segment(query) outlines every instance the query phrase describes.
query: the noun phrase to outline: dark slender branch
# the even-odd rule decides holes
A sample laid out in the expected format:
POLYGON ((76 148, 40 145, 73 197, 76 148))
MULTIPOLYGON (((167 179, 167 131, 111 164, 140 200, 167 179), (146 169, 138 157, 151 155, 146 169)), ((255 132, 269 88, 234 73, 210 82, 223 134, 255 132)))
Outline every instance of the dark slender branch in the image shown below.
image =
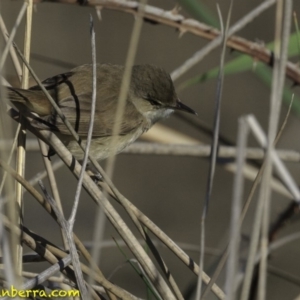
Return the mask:
MULTIPOLYGON (((163 24, 177 29, 180 33, 184 33, 188 32, 206 39, 212 40, 220 36, 220 31, 217 29, 193 19, 187 18, 179 14, 172 11, 166 11, 160 8, 148 5, 145 8, 145 14, 144 21, 150 21, 154 24, 163 24)), ((273 67, 273 52, 265 47, 263 44, 247 40, 238 36, 231 36, 227 42, 227 47, 253 57, 254 60, 262 62, 269 66, 273 67)), ((107 9, 125 12, 136 16, 138 12, 139 3, 135 1, 109 0, 89 0, 85 1, 85 6, 99 7, 107 9)), ((291 62, 287 62, 286 75, 296 84, 300 84, 300 70, 297 65, 291 62)), ((76 0, 34 0, 34 3, 51 2, 78 5, 80 1, 76 0)), ((275 0, 269 0, 261 9, 254 17, 275 3, 275 0)), ((254 16, 250 16, 249 19, 252 20, 254 16)), ((235 24, 238 29, 240 24, 235 24)))

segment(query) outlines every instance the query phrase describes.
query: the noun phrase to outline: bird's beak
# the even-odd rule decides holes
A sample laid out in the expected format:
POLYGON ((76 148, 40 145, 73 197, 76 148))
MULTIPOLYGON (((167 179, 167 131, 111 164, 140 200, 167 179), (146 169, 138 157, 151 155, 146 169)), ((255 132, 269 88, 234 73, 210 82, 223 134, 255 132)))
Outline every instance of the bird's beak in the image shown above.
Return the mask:
POLYGON ((198 115, 195 111, 186 105, 184 104, 179 100, 178 99, 176 105, 175 109, 183 111, 196 115, 198 115))

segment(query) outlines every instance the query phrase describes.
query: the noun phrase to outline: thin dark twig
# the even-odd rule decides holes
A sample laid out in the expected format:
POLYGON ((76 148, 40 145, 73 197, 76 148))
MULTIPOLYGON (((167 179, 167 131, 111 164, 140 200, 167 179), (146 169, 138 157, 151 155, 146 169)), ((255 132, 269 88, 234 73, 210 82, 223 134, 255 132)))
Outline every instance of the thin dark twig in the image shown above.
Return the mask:
POLYGON ((292 220, 292 216, 293 218, 297 214, 299 218, 300 207, 299 209, 299 204, 293 201, 280 213, 277 220, 271 225, 269 235, 269 241, 270 243, 274 241, 280 230, 288 224, 288 222, 292 220))
MULTIPOLYGON (((222 43, 219 30, 193 19, 186 18, 182 15, 161 9, 153 6, 147 5, 145 11, 145 20, 149 20, 155 23, 164 24, 176 28, 180 32, 189 32, 196 35, 214 41, 205 52, 197 53, 192 57, 193 61, 189 64, 189 68, 193 66, 203 58, 203 54, 206 55, 222 43)), ((251 56, 255 59, 272 66, 272 61, 273 55, 272 51, 268 49, 259 43, 253 42, 237 36, 231 36, 227 43, 230 48, 241 52, 251 56)), ((96 1, 86 1, 86 4, 90 6, 110 9, 132 14, 137 15, 138 10, 140 3, 136 1, 108 0, 98 0, 96 1)), ((275 4, 277 0, 266 0, 256 7, 232 26, 229 31, 229 35, 232 35, 247 25, 269 8, 275 4)), ((297 65, 290 62, 287 65, 286 76, 290 78, 295 84, 300 84, 300 72, 297 65)), ((78 5, 81 1, 75 0, 34 0, 35 3, 48 2, 65 3, 78 5)), ((176 74, 176 78, 180 77, 187 69, 184 62, 184 70, 180 74, 176 74)))

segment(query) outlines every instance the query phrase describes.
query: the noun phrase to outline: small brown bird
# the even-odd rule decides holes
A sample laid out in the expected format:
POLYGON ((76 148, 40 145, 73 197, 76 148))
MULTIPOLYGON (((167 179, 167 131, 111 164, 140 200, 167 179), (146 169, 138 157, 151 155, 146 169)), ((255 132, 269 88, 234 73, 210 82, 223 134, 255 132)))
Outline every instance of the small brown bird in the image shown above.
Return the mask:
MULTIPOLYGON (((117 140, 113 150, 111 143, 116 112, 121 83, 124 71, 124 66, 108 64, 97 64, 97 94, 95 116, 92 141, 89 153, 98 160, 106 159, 112 152, 115 154, 120 152, 128 145, 135 141, 142 133, 146 131, 157 121, 169 115, 175 110, 180 110, 195 114, 197 113, 179 101, 170 75, 161 68, 150 65, 139 65, 133 66, 130 87, 117 140)), ((86 64, 73 69, 69 72, 46 79, 43 83, 46 88, 63 112, 85 144, 90 120, 92 95, 92 65, 86 64)), ((78 161, 83 159, 83 152, 66 127, 39 86, 35 86, 27 90, 8 87, 8 99, 22 112, 31 112, 35 113, 48 124, 47 128, 54 131, 78 161)))

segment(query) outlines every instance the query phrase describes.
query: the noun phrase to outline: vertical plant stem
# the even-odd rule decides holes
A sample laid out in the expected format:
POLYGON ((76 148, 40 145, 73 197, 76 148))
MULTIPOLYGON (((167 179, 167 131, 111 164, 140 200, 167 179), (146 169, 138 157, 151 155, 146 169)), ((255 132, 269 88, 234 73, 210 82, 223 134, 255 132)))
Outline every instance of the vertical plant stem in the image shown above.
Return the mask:
MULTIPOLYGON (((3 218, 0 218, 0 254, 2 258, 2 266, 4 275, 8 285, 14 285, 20 281, 16 273, 16 269, 14 265, 15 260, 13 256, 16 251, 12 252, 12 246, 16 245, 17 239, 17 235, 12 233, 9 237, 9 233, 5 230, 5 226, 3 222, 3 218)), ((0 199, 0 214, 2 215, 4 212, 5 205, 7 202, 7 213, 9 217, 12 222, 16 223, 15 204, 13 197, 12 197, 14 189, 14 183, 13 179, 9 175, 6 181, 4 177, 8 173, 5 173, 2 180, 1 184, 0 199), (5 198, 4 195, 8 195, 5 198), (3 194, 2 191, 2 186, 3 188, 3 194)), ((6 105, 4 101, 0 101, 0 139, 5 140, 12 137, 12 125, 9 119, 6 119, 4 114, 6 113, 6 105)), ((11 157, 13 153, 10 153, 10 158, 7 152, 4 148, 1 152, 0 150, 1 159, 8 161, 11 157)), ((0 99, 5 99, 4 87, 0 84, 0 99)), ((1 75, 1 68, 0 70, 0 77, 1 75)), ((16 143, 16 137, 15 139, 15 145, 16 143)))
MULTIPOLYGON (((25 171, 25 161, 26 149, 25 151, 26 143, 26 130, 25 125, 21 123, 21 128, 18 139, 17 154, 17 164, 16 169, 18 174, 24 177, 25 171)), ((24 44, 24 55, 28 62, 30 57, 31 34, 32 26, 32 19, 33 1, 31 0, 24 1, 28 4, 26 14, 26 22, 24 44)), ((23 199, 22 186, 18 183, 16 183, 16 200, 17 206, 19 213, 17 224, 21 224, 21 218, 23 203, 23 199)), ((17 272, 21 277, 22 271, 22 261, 23 249, 21 244, 18 244, 16 250, 17 251, 16 258, 16 262, 17 272)), ((27 70, 25 65, 23 65, 22 76, 22 88, 28 88, 29 74, 28 70, 27 70)))
POLYGON ((268 247, 268 240, 270 213, 270 207, 271 189, 270 184, 272 172, 272 153, 274 150, 274 142, 276 135, 280 113, 284 83, 287 60, 287 51, 290 33, 292 12, 292 0, 279 0, 277 3, 275 37, 274 60, 274 66, 271 97, 271 105, 268 132, 268 144, 266 156, 266 169, 262 181, 260 199, 258 200, 263 201, 263 208, 261 238, 261 258, 259 270, 258 299, 262 300, 266 299, 267 281, 267 269, 268 247))
MULTIPOLYGON (((22 69, 18 60, 17 55, 14 48, 11 45, 9 50, 11 58, 17 74, 20 81, 21 83, 22 79, 22 69)), ((2 16, 0 14, 0 25, 1 31, 3 36, 6 41, 6 43, 8 43, 9 37, 8 37, 9 35, 7 29, 3 20, 2 16)))
POLYGON ((218 77, 217 87, 215 101, 214 126, 213 139, 212 143, 211 156, 207 184, 204 207, 203 208, 201 219, 200 250, 199 268, 199 272, 196 295, 196 299, 200 300, 202 292, 202 274, 204 270, 204 261, 205 239, 205 226, 207 213, 209 204, 211 197, 215 171, 217 153, 219 136, 220 122, 221 104, 224 74, 223 70, 225 57, 226 46, 227 36, 230 19, 231 12, 232 8, 232 2, 231 0, 226 25, 224 28, 222 16, 218 5, 217 7, 221 26, 222 38, 223 45, 222 46, 220 62, 220 67, 218 77))
POLYGON ((237 283, 237 274, 239 258, 240 234, 240 226, 241 204, 242 200, 244 183, 243 170, 245 162, 245 153, 246 149, 249 130, 249 126, 244 117, 239 119, 239 127, 237 143, 238 148, 237 159, 236 157, 237 170, 234 181, 233 197, 232 206, 230 235, 229 248, 229 254, 227 266, 226 279, 226 300, 232 300, 236 299, 237 283))
MULTIPOLYGON (((142 27, 143 21, 144 6, 145 6, 148 0, 142 0, 139 6, 139 12, 137 17, 135 20, 130 42, 127 56, 125 65, 124 72, 119 95, 118 104, 116 112, 114 126, 112 135, 113 135, 110 146, 113 149, 118 137, 118 133, 120 130, 121 122, 123 117, 123 113, 126 105, 128 93, 130 85, 132 68, 135 58, 137 50, 138 44, 139 39, 142 27)), ((94 232, 94 245, 96 245, 93 249, 92 257, 96 264, 99 261, 100 257, 101 250, 99 246, 100 242, 103 238, 105 226, 105 218, 104 214, 101 209, 98 209, 98 213, 96 218, 96 222, 94 232)), ((115 162, 115 153, 111 150, 110 156, 109 156, 106 169, 107 177, 112 178, 115 162)))
MULTIPOLYGON (((19 238, 14 232, 10 234, 10 253, 7 252, 3 253, 4 259, 6 262, 6 267, 11 263, 8 257, 11 257, 13 267, 10 278, 10 279, 14 281, 10 284, 15 284, 18 288, 21 283, 21 271, 22 269, 21 248, 19 244, 19 238)), ((1 74, 8 54, 10 50, 13 39, 22 20, 28 6, 28 2, 24 2, 18 15, 13 28, 11 31, 10 37, 7 39, 5 38, 7 42, 1 56, 0 63, 0 72, 1 74)), ((9 199, 12 201, 8 201, 7 211, 9 218, 14 225, 19 223, 18 215, 19 211, 16 211, 16 204, 15 199, 9 199)), ((2 122, 1 135, 3 136, 7 133, 7 129, 2 122)), ((14 189, 11 184, 11 180, 9 180, 9 184, 6 190, 9 193, 13 191, 14 189)), ((3 20, 1 19, 1 29, 3 34, 6 35, 5 29, 2 25, 3 25, 3 20)), ((1 99, 3 95, 4 97, 3 89, 1 89, 1 99)), ((5 112, 5 109, 3 105, 1 112, 5 112)), ((6 251, 8 248, 5 245, 6 251)), ((5 243, 4 239, 2 243, 5 243)))
POLYGON ((5 47, 2 53, 0 61, 0 69, 2 70, 7 57, 8 53, 9 52, 14 38, 17 31, 19 24, 20 26, 21 20, 22 20, 27 8, 28 8, 28 3, 25 1, 19 13, 13 28, 8 39, 5 47))
POLYGON ((86 143, 86 146, 83 159, 81 172, 79 178, 77 187, 75 195, 75 198, 73 206, 70 217, 68 221, 69 223, 70 229, 72 232, 74 224, 80 197, 82 186, 83 175, 85 171, 88 160, 89 151, 91 143, 92 137, 95 114, 97 94, 97 73, 96 54, 95 35, 93 19, 90 14, 90 30, 91 38, 92 60, 92 92, 91 113, 88 132, 86 143))

